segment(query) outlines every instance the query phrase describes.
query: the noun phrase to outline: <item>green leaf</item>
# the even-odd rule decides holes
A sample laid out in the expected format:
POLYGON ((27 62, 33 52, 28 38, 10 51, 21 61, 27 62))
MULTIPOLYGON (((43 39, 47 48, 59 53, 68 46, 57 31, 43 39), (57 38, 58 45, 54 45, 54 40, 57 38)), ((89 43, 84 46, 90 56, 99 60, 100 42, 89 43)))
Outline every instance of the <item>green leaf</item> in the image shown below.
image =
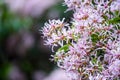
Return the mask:
POLYGON ((96 58, 92 58, 92 63, 95 64, 97 63, 97 59, 96 58))
POLYGON ((113 24, 120 23, 120 17, 117 17, 113 18, 109 20, 108 21, 109 24, 113 24))
POLYGON ((91 36, 92 42, 97 43, 95 42, 99 41, 99 37, 97 32, 96 34, 92 34, 91 36))
POLYGON ((98 68, 101 72, 103 69, 101 64, 98 64, 98 68))
POLYGON ((62 51, 67 52, 69 48, 69 46, 71 45, 67 44, 62 47, 58 49, 58 51, 62 51))
POLYGON ((54 57, 54 61, 57 62, 58 61, 58 57, 57 54, 60 54, 62 52, 67 52, 69 49, 70 44, 67 44, 65 45, 58 49, 59 50, 55 53, 54 57))

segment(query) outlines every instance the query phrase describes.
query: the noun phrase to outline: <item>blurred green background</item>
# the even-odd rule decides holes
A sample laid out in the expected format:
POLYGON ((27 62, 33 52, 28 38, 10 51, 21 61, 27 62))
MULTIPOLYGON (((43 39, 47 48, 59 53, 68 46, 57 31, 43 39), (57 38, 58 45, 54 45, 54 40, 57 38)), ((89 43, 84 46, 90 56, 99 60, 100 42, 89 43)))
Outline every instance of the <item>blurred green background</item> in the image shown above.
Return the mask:
POLYGON ((50 55, 53 54, 50 49, 52 49, 48 46, 44 46, 44 42, 41 36, 43 36, 42 35, 39 30, 44 26, 44 23, 50 19, 61 19, 65 17, 66 19, 66 21, 68 21, 72 18, 69 17, 72 15, 72 12, 69 12, 65 13, 65 10, 68 8, 65 6, 61 6, 63 5, 63 1, 57 1, 59 2, 52 1, 55 3, 49 6, 48 5, 49 0, 46 0, 47 4, 43 1, 45 0, 41 1, 45 3, 43 4, 48 6, 47 7, 46 6, 42 7, 40 5, 44 3, 42 3, 38 0, 26 0, 29 1, 23 4, 23 2, 17 2, 23 0, 0 0, 0 80, 42 80, 42 77, 44 77, 50 73, 50 72, 56 68, 56 67, 55 63, 50 61, 50 55), (21 7, 22 5, 22 8, 19 8, 18 3, 21 7), (27 9, 26 6, 23 5, 27 5, 27 9), (38 79, 36 78, 34 77, 38 77, 38 79), (32 4, 35 3, 37 4, 32 4))

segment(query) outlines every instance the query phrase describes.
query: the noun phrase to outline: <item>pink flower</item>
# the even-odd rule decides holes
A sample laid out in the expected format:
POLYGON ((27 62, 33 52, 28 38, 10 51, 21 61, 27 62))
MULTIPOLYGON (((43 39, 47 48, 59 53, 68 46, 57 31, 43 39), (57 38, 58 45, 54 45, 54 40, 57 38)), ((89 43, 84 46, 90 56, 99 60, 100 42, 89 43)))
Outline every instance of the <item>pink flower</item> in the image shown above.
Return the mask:
POLYGON ((44 38, 48 38, 47 39, 45 42, 46 45, 55 45, 56 46, 58 44, 62 46, 63 45, 63 41, 65 37, 67 34, 66 35, 66 31, 65 27, 69 27, 67 26, 70 24, 64 23, 64 19, 66 18, 63 18, 61 22, 61 20, 49 20, 49 22, 47 23, 45 23, 45 25, 42 30, 41 29, 44 38), (60 30, 57 30, 58 29, 60 30))
POLYGON ((118 59, 115 60, 115 61, 110 64, 109 68, 108 68, 110 73, 115 77, 119 77, 120 75, 120 60, 118 59))
POLYGON ((49 41, 45 41, 50 45, 60 45, 60 49, 56 52, 54 59, 57 63, 58 66, 66 71, 67 75, 72 79, 70 80, 113 80, 117 78, 119 79, 120 77, 120 38, 119 23, 115 24, 113 23, 111 24, 108 19, 111 19, 115 17, 115 15, 112 15, 108 12, 111 12, 111 9, 110 9, 112 5, 116 5, 117 0, 93 0, 65 0, 65 2, 69 9, 68 10, 72 9, 74 12, 72 21, 70 27, 69 25, 64 23, 64 20, 60 21, 61 20, 55 20, 51 21, 45 25, 45 30, 43 27, 43 32, 44 36, 49 41), (61 26, 62 23, 62 28, 61 26))

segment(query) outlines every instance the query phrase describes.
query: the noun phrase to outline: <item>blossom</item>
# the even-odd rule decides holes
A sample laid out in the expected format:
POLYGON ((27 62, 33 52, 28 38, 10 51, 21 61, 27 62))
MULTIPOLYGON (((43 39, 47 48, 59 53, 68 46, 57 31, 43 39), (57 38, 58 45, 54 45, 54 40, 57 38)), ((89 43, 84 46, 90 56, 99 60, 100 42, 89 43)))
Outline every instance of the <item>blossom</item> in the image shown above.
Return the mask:
POLYGON ((111 11, 120 11, 120 3, 119 5, 120 1, 120 0, 114 0, 111 6, 110 5, 111 11))
POLYGON ((65 4, 71 9, 78 8, 79 6, 81 1, 79 0, 65 0, 65 4))
POLYGON ((120 73, 120 60, 118 59, 117 59, 111 63, 108 69, 109 69, 109 71, 112 75, 112 76, 116 78, 117 77, 119 77, 120 73))
MULTIPOLYGON (((115 11, 112 12, 111 7, 116 5, 119 6, 117 2, 120 0, 117 0, 69 0, 65 0, 65 4, 68 6, 68 10, 72 10, 74 11, 73 16, 71 23, 72 25, 65 24, 63 19, 62 23, 65 26, 61 27, 55 26, 52 29, 51 23, 51 21, 49 25, 47 22, 47 26, 45 30, 43 28, 44 37, 51 40, 51 45, 56 45, 53 43, 57 43, 60 44, 60 47, 56 53, 53 58, 57 63, 58 66, 66 71, 67 75, 72 80, 109 80, 120 79, 120 31, 119 29, 120 25, 119 23, 110 23, 110 21, 114 20, 114 17, 116 20, 116 16, 109 13, 109 12, 113 13, 114 15, 115 11)), ((56 23, 57 20, 52 21, 56 23)), ((54 25, 58 25, 60 23, 56 24, 54 25)))
POLYGON ((65 31, 66 33, 66 27, 70 26, 68 25, 70 24, 64 23, 64 19, 66 18, 61 19, 63 20, 49 20, 49 22, 47 23, 45 23, 45 25, 42 30, 41 30, 44 38, 48 38, 47 39, 45 42, 46 45, 58 45, 56 44, 62 45, 62 43, 66 35, 65 31), (58 29, 60 30, 57 30, 58 29))

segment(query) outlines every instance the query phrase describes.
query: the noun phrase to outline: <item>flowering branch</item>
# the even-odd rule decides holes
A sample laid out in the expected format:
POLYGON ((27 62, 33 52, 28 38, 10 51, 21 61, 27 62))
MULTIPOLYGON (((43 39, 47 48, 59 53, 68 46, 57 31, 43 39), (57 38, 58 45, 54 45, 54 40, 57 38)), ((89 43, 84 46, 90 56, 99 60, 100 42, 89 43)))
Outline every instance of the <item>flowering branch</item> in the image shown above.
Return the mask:
POLYGON ((68 6, 68 10, 73 10, 74 12, 72 20, 72 25, 69 24, 64 22, 64 17, 62 21, 60 20, 51 20, 47 23, 45 23, 45 25, 42 30, 43 36, 46 40, 45 41, 45 45, 51 45, 52 47, 59 46, 61 46, 60 47, 56 53, 53 58, 57 62, 58 66, 66 71, 68 76, 73 80, 119 80, 120 78, 120 0, 65 0, 65 4, 68 6))

